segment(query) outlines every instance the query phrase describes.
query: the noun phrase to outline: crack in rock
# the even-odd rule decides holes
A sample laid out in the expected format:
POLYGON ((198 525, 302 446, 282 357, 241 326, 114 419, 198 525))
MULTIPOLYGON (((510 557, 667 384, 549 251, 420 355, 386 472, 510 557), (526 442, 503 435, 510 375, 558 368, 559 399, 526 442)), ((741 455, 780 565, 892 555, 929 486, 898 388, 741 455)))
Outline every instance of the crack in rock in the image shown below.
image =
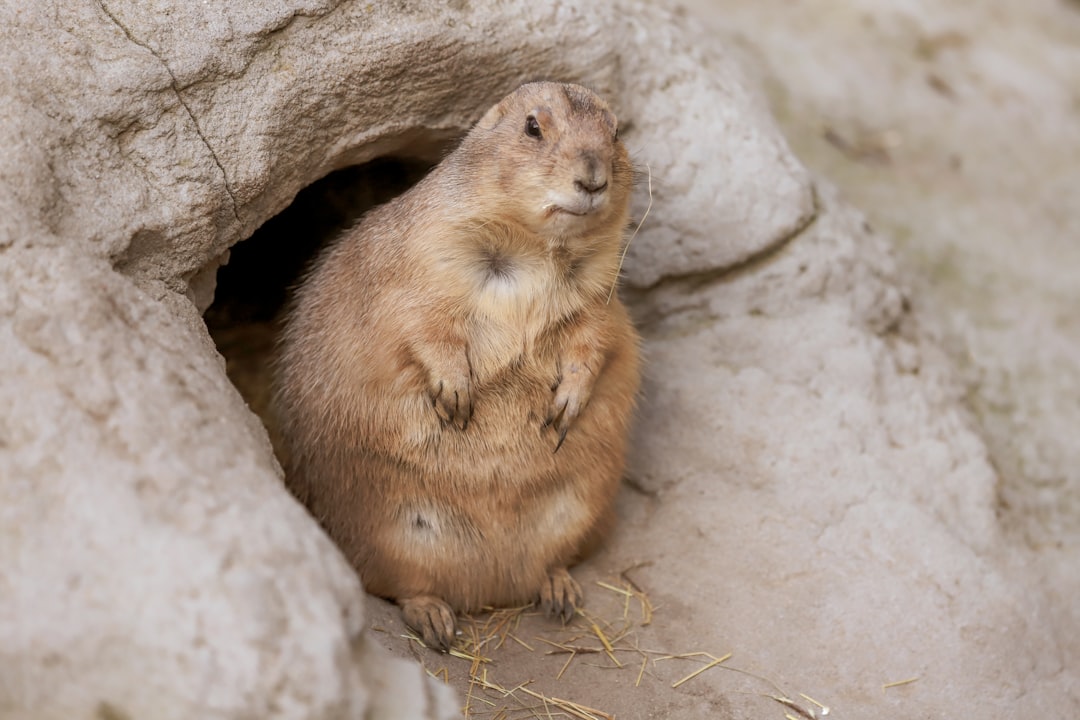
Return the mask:
POLYGON ((221 173, 225 189, 230 198, 232 212, 237 222, 242 224, 239 213, 237 199, 224 166, 203 131, 192 109, 180 91, 178 81, 173 71, 163 57, 150 45, 136 38, 133 34, 106 5, 104 0, 98 0, 99 5, 105 14, 124 34, 130 42, 144 49, 157 59, 168 74, 171 81, 171 88, 180 104, 186 112, 192 123, 196 133, 207 149, 214 163, 221 173))
POLYGON ((700 287, 716 282, 729 279, 762 263, 773 257, 788 245, 813 227, 821 214, 822 208, 816 184, 810 181, 809 186, 811 197, 811 211, 797 223, 794 227, 760 249, 734 264, 698 271, 663 276, 658 280, 644 287, 633 288, 634 292, 648 293, 666 286, 687 283, 700 287))
POLYGON ((337 0, 321 11, 307 12, 302 9, 298 9, 287 17, 280 25, 268 29, 262 39, 265 40, 285 32, 294 24, 296 20, 301 18, 310 19, 321 19, 333 13, 344 4, 345 0, 337 0))

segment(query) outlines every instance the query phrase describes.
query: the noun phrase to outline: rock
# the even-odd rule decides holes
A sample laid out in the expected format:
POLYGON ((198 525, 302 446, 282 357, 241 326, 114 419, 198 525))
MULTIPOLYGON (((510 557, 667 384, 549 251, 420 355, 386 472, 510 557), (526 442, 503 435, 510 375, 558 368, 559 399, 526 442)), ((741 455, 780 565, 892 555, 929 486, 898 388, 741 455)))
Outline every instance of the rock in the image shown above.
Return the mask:
POLYGON ((190 304, 186 317, 147 295, 103 261, 60 246, 45 251, 20 247, 0 253, 0 367, 2 371, 0 429, 0 542, 5 560, 0 573, 0 659, 7 682, 0 686, 0 717, 69 718, 404 717, 451 717, 454 705, 447 693, 402 660, 388 663, 366 637, 359 582, 305 513, 284 491, 263 430, 229 385, 190 304))
MULTIPOLYGON (((1077 691, 1064 672, 1077 653, 1042 616, 1043 598, 1002 570, 1011 552, 995 519, 995 472, 959 405, 948 365, 906 307, 887 245, 792 157, 759 98, 731 60, 678 16, 635 1, 584 9, 562 4, 289 2, 276 7, 104 0, 68 7, 9 4, 0 9, 0 59, 14 71, 0 76, 0 546, 0 718, 267 718, 450 717, 458 705, 414 663, 391 659, 378 645, 412 656, 396 634, 371 634, 358 580, 308 516, 285 492, 265 431, 229 382, 200 317, 229 249, 284 207, 299 190, 334 169, 388 154, 434 160, 490 103, 523 80, 543 76, 583 82, 613 99, 639 162, 652 168, 652 207, 627 256, 626 277, 650 361, 623 524, 605 553, 580 570, 585 580, 640 559, 654 562, 640 577, 664 606, 653 627, 659 644, 684 650, 722 646, 854 718, 993 713, 1005 705, 1018 717, 1075 715, 1077 691), (918 683, 883 695, 881 683, 916 675, 918 683)), ((679 711, 687 718, 780 710, 712 673, 678 690, 663 682, 630 694, 618 683, 568 679, 560 694, 600 694, 627 715, 679 711)), ((537 682, 554 677, 562 660, 537 655, 500 671, 537 667, 537 682)), ((384 604, 372 603, 378 625, 401 622, 384 604)), ((646 177, 634 202, 639 218, 649 206, 646 177)))
POLYGON ((621 55, 622 105, 630 130, 623 135, 641 176, 635 209, 639 218, 649 211, 647 232, 639 232, 628 247, 625 280, 631 287, 650 287, 669 277, 704 276, 736 266, 779 246, 803 229, 816 213, 808 173, 792 155, 759 94, 752 89, 731 55, 716 51, 711 37, 693 33, 670 12, 644 3, 626 4, 624 32, 637 51, 621 55))

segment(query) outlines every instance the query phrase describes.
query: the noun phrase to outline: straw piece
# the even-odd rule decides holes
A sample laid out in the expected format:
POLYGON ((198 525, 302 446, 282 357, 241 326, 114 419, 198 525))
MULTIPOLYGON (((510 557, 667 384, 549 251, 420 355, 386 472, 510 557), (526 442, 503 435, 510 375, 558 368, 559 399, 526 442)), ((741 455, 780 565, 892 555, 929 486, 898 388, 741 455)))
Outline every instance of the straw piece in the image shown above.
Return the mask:
POLYGON ((902 680, 883 684, 882 689, 885 690, 892 688, 901 686, 913 683, 921 679, 917 676, 909 678, 902 680))
POLYGON ((599 627, 595 622, 591 625, 593 631, 604 646, 606 653, 615 665, 620 668, 623 666, 614 655, 613 647, 599 627))
POLYGON ((567 659, 567 660, 560 670, 556 677, 556 680, 559 680, 565 672, 575 657, 577 653, 572 651, 567 659))
POLYGON ((614 716, 599 710, 573 702, 554 697, 547 697, 526 687, 520 687, 521 691, 537 699, 549 702, 564 711, 582 720, 614 720, 614 716))
POLYGON ((629 246, 640 230, 651 210, 653 201, 651 166, 645 164, 648 171, 648 181, 649 203, 641 219, 630 238, 627 241, 623 249, 609 292, 606 302, 608 305, 614 293, 629 246))
POLYGON ((619 588, 610 584, 598 580, 595 584, 601 587, 624 596, 633 596, 633 589, 619 588))
POLYGON ((773 700, 796 712, 807 720, 816 720, 816 716, 813 710, 808 710, 802 707, 786 696, 767 695, 773 700))
POLYGON ((703 673, 707 670, 719 665, 731 657, 732 657, 732 653, 728 653, 720 658, 716 658, 705 653, 699 653, 712 658, 712 661, 701 668, 680 680, 672 684, 671 688, 676 688, 703 673))
POLYGON ((517 643, 531 652, 535 652, 535 649, 516 636, 511 633, 508 633, 508 637, 513 640, 517 643))
POLYGON ((824 716, 828 715, 830 711, 830 708, 807 695, 800 692, 799 695, 808 701, 815 705, 821 710, 820 714, 824 716))

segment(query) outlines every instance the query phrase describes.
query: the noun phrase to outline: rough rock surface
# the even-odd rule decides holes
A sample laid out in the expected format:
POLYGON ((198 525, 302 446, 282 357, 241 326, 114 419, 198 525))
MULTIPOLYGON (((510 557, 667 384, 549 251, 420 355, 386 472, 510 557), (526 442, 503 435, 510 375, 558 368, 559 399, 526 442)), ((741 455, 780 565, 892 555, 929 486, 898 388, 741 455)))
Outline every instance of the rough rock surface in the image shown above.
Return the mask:
POLYGON ((387 665, 366 639, 359 584, 303 511, 283 492, 264 432, 229 385, 191 310, 186 320, 142 292, 103 261, 62 246, 43 251, 27 246, 0 252, 0 343, 4 382, 0 384, 0 473, 0 540, 4 561, 0 577, 0 666, 0 718, 120 718, 359 717, 392 696, 397 711, 372 717, 445 717, 451 700, 401 660, 387 665))
POLYGON ((938 338, 963 383, 963 401, 985 441, 998 478, 997 515, 1012 555, 1009 583, 1031 587, 1046 598, 1042 620, 1057 630, 1075 667, 1080 624, 1080 446, 1076 431, 1080 421, 1080 329, 1077 323, 1080 210, 1073 199, 1080 157, 1080 126, 1076 122, 1080 82, 1080 5, 1072 0, 1036 0, 1028 3, 962 1, 943 6, 916 2, 852 3, 818 0, 793 5, 783 0, 748 3, 688 1, 698 19, 735 43, 761 77, 779 121, 801 159, 837 183, 846 198, 865 209, 871 222, 895 240, 897 261, 912 290, 911 301, 924 326, 938 338))
MULTIPOLYGON (((448 717, 458 706, 414 665, 386 659, 373 637, 405 658, 414 652, 394 633, 371 636, 358 582, 304 512, 285 493, 263 429, 228 382, 199 316, 212 299, 214 272, 239 242, 327 171, 387 154, 432 158, 492 101, 522 80, 544 76, 584 82, 614 99, 639 164, 652 168, 653 206, 626 259, 629 294, 646 339, 649 368, 622 525, 605 552, 579 571, 585 581, 645 560, 638 577, 659 605, 649 641, 677 652, 733 650, 754 669, 854 717, 1066 717, 1080 710, 1077 636, 1045 613, 1048 587, 1026 587, 1005 569, 1019 554, 998 526, 995 474, 983 443, 960 406, 949 366, 906 307, 887 244, 793 159, 755 92, 726 54, 667 11, 630 2, 584 10, 561 4, 292 2, 275 5, 100 0, 83 4, 5 4, 0 10, 0 58, 10 71, 0 76, 0 576, 0 718, 245 718, 448 717), (882 693, 882 683, 914 676, 918 682, 882 693)), ((783 708, 712 671, 683 686, 584 669, 546 690, 627 717, 783 717, 783 708)), ((519 652, 498 668, 507 678, 551 683, 563 659, 519 652)), ((375 624, 388 629, 400 621, 384 603, 370 602, 375 624)), ((649 204, 644 177, 634 206, 640 216, 649 204)), ((426 664, 448 662, 424 651, 426 664)))
POLYGON ((692 4, 702 19, 733 37, 762 76, 780 122, 801 158, 831 179, 895 241, 900 262, 914 289, 913 304, 939 335, 969 386, 969 404, 980 422, 1002 477, 1003 522, 1033 549, 1048 548, 1070 536, 1074 550, 1080 546, 1080 448, 1073 430, 1080 422, 1080 326, 1073 310, 1080 302, 1076 271, 1080 264, 1080 218, 1071 191, 1080 157, 1080 126, 1075 122, 1080 82, 1080 5, 1072 0, 1036 0, 1028 3, 964 0, 926 13, 920 3, 851 4, 826 0, 803 3, 795 10, 782 0, 749 4, 711 0, 692 4), (808 55, 815 63, 797 62, 808 55))

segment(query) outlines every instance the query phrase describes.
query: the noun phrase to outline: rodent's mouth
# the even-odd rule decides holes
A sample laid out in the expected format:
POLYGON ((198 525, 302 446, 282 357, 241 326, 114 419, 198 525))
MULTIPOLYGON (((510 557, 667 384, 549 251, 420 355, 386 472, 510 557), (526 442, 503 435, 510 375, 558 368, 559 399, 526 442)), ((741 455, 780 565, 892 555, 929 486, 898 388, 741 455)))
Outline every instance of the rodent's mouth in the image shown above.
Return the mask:
POLYGON ((559 205, 550 205, 547 209, 548 216, 552 216, 558 214, 564 214, 579 217, 584 217, 591 214, 595 211, 595 208, 590 207, 586 207, 582 209, 574 209, 559 205))
POLYGON ((583 217, 591 212, 591 210, 579 211, 575 211, 564 207, 554 206, 551 211, 553 213, 562 213, 571 215, 579 217, 583 217))
POLYGON ((607 198, 606 194, 589 195, 580 193, 553 193, 547 197, 543 210, 546 218, 558 222, 556 218, 561 217, 565 218, 563 222, 575 222, 569 218, 586 218, 597 215, 607 204, 607 198))

